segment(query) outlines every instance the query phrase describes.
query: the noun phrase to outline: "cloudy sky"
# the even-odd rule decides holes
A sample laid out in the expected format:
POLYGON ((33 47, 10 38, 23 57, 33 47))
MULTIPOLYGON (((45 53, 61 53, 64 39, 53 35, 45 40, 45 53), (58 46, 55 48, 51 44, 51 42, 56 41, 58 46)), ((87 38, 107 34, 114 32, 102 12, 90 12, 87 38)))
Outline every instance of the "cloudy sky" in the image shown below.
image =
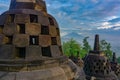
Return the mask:
MULTIPOLYGON (((45 0, 47 4, 48 13, 52 14, 57 20, 59 24, 59 26, 61 30, 61 36, 63 36, 69 34, 69 33, 74 32, 81 35, 85 36, 89 36, 93 38, 94 36, 94 34, 98 33, 103 38, 101 39, 105 39, 113 45, 114 46, 118 46, 116 47, 120 48, 120 13, 120 0, 45 0)), ((10 0, 0 0, 0 14, 5 11, 8 10, 10 2, 10 0)))

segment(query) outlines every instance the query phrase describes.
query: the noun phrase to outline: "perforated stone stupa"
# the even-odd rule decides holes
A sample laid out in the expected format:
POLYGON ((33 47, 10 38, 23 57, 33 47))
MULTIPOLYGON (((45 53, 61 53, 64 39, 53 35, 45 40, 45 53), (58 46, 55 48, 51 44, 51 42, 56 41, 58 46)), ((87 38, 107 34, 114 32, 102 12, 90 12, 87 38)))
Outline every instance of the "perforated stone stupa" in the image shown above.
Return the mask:
POLYGON ((110 62, 106 56, 104 55, 102 51, 100 51, 99 46, 99 35, 96 35, 95 38, 94 50, 93 51, 89 51, 91 52, 86 56, 84 63, 84 70, 86 75, 86 79, 89 80, 118 80, 116 76, 111 69, 110 62))
POLYGON ((120 80, 120 65, 117 61, 116 57, 116 53, 113 53, 113 57, 111 63, 111 68, 118 77, 119 79, 120 80))
POLYGON ((58 25, 55 19, 50 15, 47 12, 45 1, 41 0, 11 0, 10 9, 2 14, 0 16, 0 80, 71 80, 75 78, 75 75, 78 70, 77 69, 76 65, 70 60, 64 56, 63 55, 61 47, 60 34, 58 25))

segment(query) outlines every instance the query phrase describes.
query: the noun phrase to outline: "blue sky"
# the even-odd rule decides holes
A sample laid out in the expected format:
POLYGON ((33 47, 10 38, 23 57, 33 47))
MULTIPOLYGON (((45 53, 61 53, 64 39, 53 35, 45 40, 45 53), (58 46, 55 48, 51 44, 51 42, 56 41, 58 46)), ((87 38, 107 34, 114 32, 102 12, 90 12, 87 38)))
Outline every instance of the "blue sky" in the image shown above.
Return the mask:
MULTIPOLYGON (((90 42, 91 44, 91 41, 93 46, 93 41, 95 33, 96 34, 100 34, 100 39, 104 39, 111 44, 113 51, 115 51, 120 57, 120 0, 46 0, 48 12, 54 16, 57 20, 59 24, 61 31, 61 36, 67 35, 68 34, 72 32, 78 33, 79 34, 85 37, 88 36, 90 37, 90 42)), ((80 42, 80 39, 79 40, 80 42)))
POLYGON ((105 29, 120 30, 120 21, 116 20, 117 19, 119 19, 120 20, 120 0, 46 0, 48 9, 48 12, 54 15, 58 21, 62 30, 76 30, 74 31, 79 30, 77 31, 82 30, 94 30, 98 29, 96 30, 105 29))
MULTIPOLYGON (((106 39, 109 42, 114 46, 116 46, 120 48, 120 40, 119 35, 120 37, 120 0, 45 0, 47 5, 48 13, 52 14, 55 17, 59 24, 59 26, 61 30, 61 36, 63 36, 68 34, 72 32, 76 32, 78 34, 85 36, 90 36, 92 38, 95 36, 93 35, 97 33, 101 35, 102 39, 106 39)), ((0 0, 0 14, 5 11, 8 10, 10 2, 10 0, 0 0)))

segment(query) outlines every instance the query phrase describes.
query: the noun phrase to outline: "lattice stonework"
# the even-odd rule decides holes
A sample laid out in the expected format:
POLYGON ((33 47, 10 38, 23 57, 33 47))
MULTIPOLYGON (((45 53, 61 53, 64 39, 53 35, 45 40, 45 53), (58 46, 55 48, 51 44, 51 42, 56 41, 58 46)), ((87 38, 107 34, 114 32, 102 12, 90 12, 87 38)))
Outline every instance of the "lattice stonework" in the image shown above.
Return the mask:
MULTIPOLYGON (((0 22, 0 45, 2 45, 0 48, 0 52, 4 53, 4 55, 9 55, 6 57, 2 57, 7 59, 11 58, 20 59, 18 58, 26 59, 35 58, 39 58, 43 56, 50 57, 57 57, 61 55, 62 54, 61 45, 59 30, 56 20, 50 15, 48 13, 47 15, 45 14, 46 12, 44 7, 43 11, 44 10, 45 11, 43 14, 42 12, 38 13, 37 12, 37 11, 24 10, 20 10, 20 11, 15 10, 12 12, 7 13, 3 13, 6 14, 2 17, 7 19, 1 19, 4 21, 0 22), (4 23, 6 24, 3 24, 4 23), (11 49, 12 48, 14 49, 11 49), (5 50, 7 51, 4 51, 5 50)), ((35 9, 39 9, 37 10, 39 11, 43 8, 38 6, 40 5, 36 5, 35 9)), ((28 6, 24 6, 22 7, 29 8, 30 8, 29 4, 28 6)), ((17 7, 20 8, 19 4, 18 3, 17 7)), ((13 5, 11 8, 14 7, 13 5)), ((22 2, 21 5, 23 5, 22 2)))

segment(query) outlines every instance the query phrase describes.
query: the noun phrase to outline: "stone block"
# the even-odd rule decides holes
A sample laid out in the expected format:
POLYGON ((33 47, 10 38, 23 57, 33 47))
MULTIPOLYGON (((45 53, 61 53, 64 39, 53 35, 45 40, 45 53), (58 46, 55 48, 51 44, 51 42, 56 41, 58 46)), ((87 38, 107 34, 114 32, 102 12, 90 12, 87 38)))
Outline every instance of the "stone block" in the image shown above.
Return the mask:
POLYGON ((39 35, 41 33, 41 29, 40 26, 41 28, 40 24, 34 23, 32 23, 28 24, 30 23, 26 24, 26 34, 33 35, 39 35))
POLYGON ((56 28, 57 35, 60 36, 60 32, 59 28, 56 28))
POLYGON ((3 32, 5 35, 9 35, 9 36, 14 34, 16 31, 16 24, 11 24, 13 23, 4 25, 3 32))
MULTIPOLYGON (((64 72, 62 68, 58 67, 54 67, 52 68, 48 68, 40 70, 38 70, 27 72, 21 72, 17 73, 16 78, 16 80, 70 80, 72 79, 68 79, 64 72)), ((5 80, 7 80, 6 78, 5 80)))
POLYGON ((17 47, 25 47, 29 45, 29 35, 25 34, 17 34, 13 36, 13 44, 17 47))
POLYGON ((50 31, 50 35, 53 37, 56 37, 57 35, 56 27, 52 26, 49 27, 50 31))
POLYGON ((44 12, 48 12, 46 10, 46 6, 44 1, 38 0, 36 2, 37 4, 35 6, 35 10, 44 12))
POLYGON ((40 35, 39 38, 39 45, 43 46, 41 47, 46 47, 50 45, 51 45, 51 36, 49 35, 40 35))
POLYGON ((2 34, 0 34, 0 45, 6 44, 9 43, 9 38, 2 34))
POLYGON ((60 47, 61 45, 61 41, 60 36, 57 36, 57 43, 60 47))
POLYGON ((3 28, 0 27, 0 34, 3 33, 3 28))
POLYGON ((32 45, 26 48, 26 58, 29 59, 40 59, 40 58, 42 55, 41 51, 41 47, 39 46, 32 45))
POLYGON ((10 45, 3 45, 1 46, 0 47, 0 56, 1 54, 0 59, 11 59, 15 56, 13 54, 14 46, 10 45))
POLYGON ((4 25, 0 25, 0 34, 4 32, 3 31, 4 25))
POLYGON ((53 46, 50 46, 52 57, 59 57, 61 54, 61 50, 60 52, 59 46, 55 45, 51 45, 53 46))
POLYGON ((45 5, 41 5, 37 4, 35 6, 35 10, 40 11, 46 12, 46 10, 45 5))
POLYGON ((62 56, 63 54, 62 46, 59 46, 59 47, 61 54, 62 56))
POLYGON ((8 14, 6 15, 6 19, 5 23, 8 24, 13 23, 15 21, 14 17, 15 19, 15 14, 8 14))
POLYGON ((30 22, 30 18, 28 14, 16 14, 15 18, 15 22, 18 23, 29 23, 30 22))
POLYGON ((27 3, 22 2, 18 2, 16 6, 15 5, 14 9, 34 9, 34 3, 30 2, 25 2, 27 3))
MULTIPOLYGON (((54 17, 49 14, 49 16, 48 14, 49 18, 50 18, 54 21, 54 25, 57 29, 58 28, 58 24, 54 17)), ((49 24, 50 26, 50 21, 49 24)))
POLYGON ((0 16, 0 25, 2 25, 6 23, 7 15, 3 14, 1 15, 0 16))
POLYGON ((16 0, 16 2, 34 2, 35 4, 35 0, 16 0))
POLYGON ((0 34, 0 45, 4 44, 3 43, 4 35, 2 34, 0 34))
POLYGON ((15 73, 11 73, 5 72, 0 71, 0 76, 2 76, 4 77, 2 77, 0 79, 1 80, 14 80, 16 76, 16 74, 15 73), (4 76, 2 75, 6 75, 4 76))
POLYGON ((38 22, 43 25, 49 25, 48 17, 41 15, 39 15, 38 18, 38 22))

